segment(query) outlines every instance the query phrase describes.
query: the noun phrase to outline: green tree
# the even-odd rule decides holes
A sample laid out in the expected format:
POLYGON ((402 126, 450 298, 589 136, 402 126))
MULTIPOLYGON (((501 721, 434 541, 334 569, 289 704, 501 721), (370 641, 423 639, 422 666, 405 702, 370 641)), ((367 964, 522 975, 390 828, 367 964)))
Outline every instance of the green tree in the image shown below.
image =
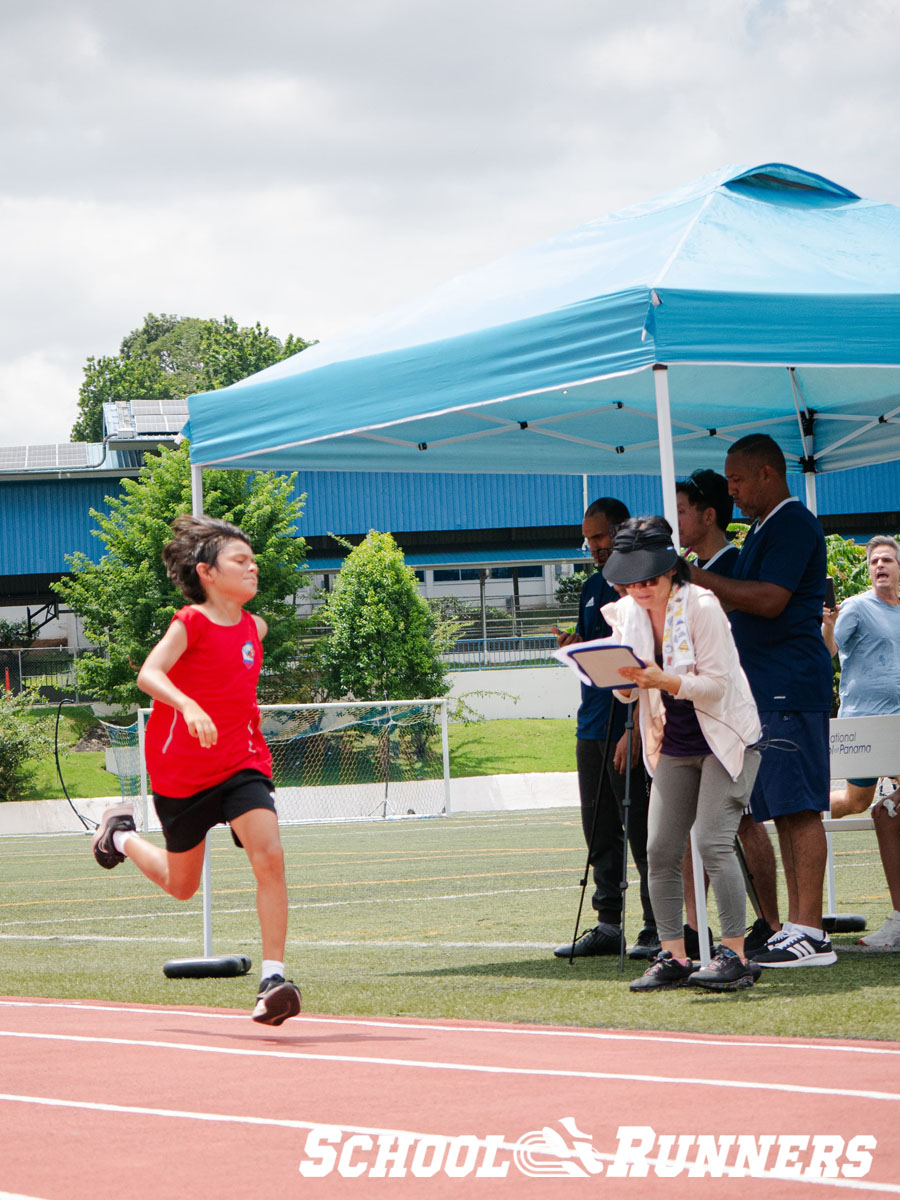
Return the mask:
POLYGON ((203 360, 202 385, 194 390, 212 390, 228 386, 308 347, 311 343, 290 334, 283 343, 258 322, 252 327, 239 327, 233 318, 226 316, 221 322, 214 320, 204 322, 201 338, 201 351, 203 360))
POLYGON ((96 442, 102 440, 102 407, 104 403, 137 399, 171 399, 172 395, 163 371, 156 360, 134 360, 113 356, 102 356, 97 359, 89 356, 84 371, 84 379, 79 390, 78 417, 71 431, 71 440, 96 442))
POLYGON ((35 704, 40 702, 38 691, 26 688, 17 693, 0 691, 0 803, 17 799, 40 757, 49 752, 51 745, 46 719, 35 719, 32 710, 35 704))
MULTIPOLYGON (((108 703, 130 709, 146 700, 135 684, 137 669, 166 629, 174 612, 186 602, 166 576, 160 555, 171 534, 171 522, 177 514, 191 511, 189 447, 185 441, 177 450, 161 449, 157 455, 149 455, 137 479, 123 479, 123 495, 108 499, 109 514, 90 510, 99 528, 93 531, 105 545, 104 555, 96 565, 82 552, 68 557, 71 575, 54 585, 58 595, 82 617, 86 636, 97 648, 79 657, 76 664, 79 689, 108 703)), ((306 681, 296 673, 297 643, 305 623, 296 615, 293 595, 304 584, 301 572, 307 550, 304 540, 294 535, 305 498, 291 499, 295 476, 229 471, 204 471, 204 509, 209 515, 235 522, 248 535, 259 563, 259 591, 250 608, 270 622, 265 644, 265 674, 287 676, 286 686, 302 694, 306 681)), ((295 694, 284 699, 307 698, 295 694)))
POLYGON ((27 622, 23 621, 11 622, 0 618, 0 649, 17 648, 29 647, 34 639, 29 635, 27 622))
POLYGON ((339 699, 350 696, 358 700, 406 699, 439 697, 448 690, 441 653, 452 630, 439 619, 418 592, 416 579, 391 535, 372 530, 358 547, 353 548, 345 561, 332 593, 321 614, 331 631, 321 649, 322 681, 329 697, 339 699))
POLYGON ((79 394, 78 416, 71 435, 75 441, 99 441, 102 436, 102 404, 137 399, 175 399, 229 385, 307 347, 310 343, 290 334, 284 343, 259 324, 240 328, 232 317, 226 316, 222 320, 149 313, 141 326, 124 336, 117 356, 88 357, 79 394))
POLYGON ((834 579, 836 599, 838 603, 851 596, 868 590, 871 585, 867 564, 865 546, 857 544, 851 539, 835 534, 826 536, 827 564, 827 573, 834 579))
POLYGON ((572 604, 578 604, 583 586, 593 571, 585 569, 575 571, 570 575, 561 575, 558 580, 555 591, 555 598, 557 603, 565 605, 572 604))

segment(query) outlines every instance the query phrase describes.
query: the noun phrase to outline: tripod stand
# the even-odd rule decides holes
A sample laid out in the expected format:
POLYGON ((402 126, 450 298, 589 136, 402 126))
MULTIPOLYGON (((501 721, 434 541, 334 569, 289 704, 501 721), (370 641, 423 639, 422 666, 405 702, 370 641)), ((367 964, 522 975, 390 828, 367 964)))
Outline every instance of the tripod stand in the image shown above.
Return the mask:
MULTIPOLYGON (((634 723, 634 702, 628 702, 625 707, 626 758, 624 794, 619 807, 623 830, 623 846, 619 884, 620 902, 620 919, 619 966, 620 972, 624 971, 626 896, 628 886, 629 818, 631 803, 632 758, 634 723)), ((575 957, 575 948, 594 851, 594 842, 604 786, 611 787, 608 775, 609 755, 612 743, 615 706, 611 702, 599 774, 592 804, 590 828, 586 838, 588 847, 584 873, 580 881, 581 890, 571 947, 568 958, 571 966, 575 957)))

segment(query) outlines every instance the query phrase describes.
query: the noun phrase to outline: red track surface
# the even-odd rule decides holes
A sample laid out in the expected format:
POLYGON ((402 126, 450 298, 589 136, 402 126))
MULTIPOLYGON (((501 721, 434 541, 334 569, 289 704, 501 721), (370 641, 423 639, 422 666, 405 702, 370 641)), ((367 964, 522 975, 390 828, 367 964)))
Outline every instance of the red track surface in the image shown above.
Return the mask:
MULTIPOLYGON (((786 1197, 900 1194, 900 1044, 752 1039, 429 1021, 302 1016, 275 1030, 253 1024, 243 1012, 9 998, 0 1002, 0 1192, 49 1200, 164 1200, 185 1196, 207 1200, 302 1196, 361 1197, 389 1187, 410 1197, 489 1196, 543 1197, 573 1192, 636 1197, 690 1194, 708 1197, 786 1197), (659 1143, 650 1148, 648 1177, 608 1177, 623 1126, 651 1126, 657 1135, 826 1135, 875 1137, 869 1168, 861 1177, 781 1178, 774 1170, 777 1147, 768 1155, 766 1180, 689 1175, 697 1144, 688 1146, 687 1164, 672 1179, 655 1176, 659 1143), (601 1157, 602 1172, 594 1179, 577 1154, 560 1159, 532 1144, 532 1158, 513 1153, 521 1137, 548 1126, 571 1146, 580 1133, 601 1157), (300 1162, 330 1164, 306 1147, 311 1128, 333 1125, 334 1150, 339 1153, 354 1133, 361 1139, 345 1150, 345 1166, 360 1174, 303 1177, 300 1162), (394 1132, 413 1134, 400 1158, 406 1168, 403 1177, 374 1178, 372 1168, 394 1132), (446 1156, 429 1178, 411 1174, 418 1137, 436 1137, 446 1156), (477 1177, 493 1134, 493 1160, 506 1177, 477 1177), (448 1159, 463 1173, 468 1153, 476 1167, 463 1179, 447 1174, 448 1159), (439 1139, 468 1136, 451 1151, 439 1139), (574 1117, 575 1135, 559 1123, 574 1117), (558 1175, 568 1162, 573 1176, 558 1175)), ((809 1169, 811 1149, 798 1151, 799 1169, 809 1169)))

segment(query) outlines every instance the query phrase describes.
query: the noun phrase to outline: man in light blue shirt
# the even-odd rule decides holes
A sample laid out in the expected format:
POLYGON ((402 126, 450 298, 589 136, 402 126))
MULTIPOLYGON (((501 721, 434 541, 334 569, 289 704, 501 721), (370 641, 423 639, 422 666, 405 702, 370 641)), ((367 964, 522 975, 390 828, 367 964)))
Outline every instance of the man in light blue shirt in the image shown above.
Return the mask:
MULTIPOLYGON (((832 655, 838 654, 841 668, 839 717, 900 714, 900 546, 894 538, 878 535, 869 540, 866 551, 871 590, 849 598, 835 610, 825 609, 823 620, 823 636, 832 655)), ((894 911, 880 929, 859 939, 867 949, 900 950, 900 819, 897 815, 900 791, 877 803, 872 813, 894 911)), ((831 816, 839 817, 865 812, 873 800, 878 782, 876 778, 847 779, 846 791, 831 792, 831 816)))

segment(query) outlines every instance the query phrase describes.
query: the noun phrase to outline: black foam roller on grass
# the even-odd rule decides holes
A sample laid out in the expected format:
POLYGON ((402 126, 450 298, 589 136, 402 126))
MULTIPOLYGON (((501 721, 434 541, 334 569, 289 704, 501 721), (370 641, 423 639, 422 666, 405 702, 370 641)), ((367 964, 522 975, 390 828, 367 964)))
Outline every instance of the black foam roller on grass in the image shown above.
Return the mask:
POLYGON ((249 956, 239 954, 230 954, 225 956, 170 960, 165 963, 163 969, 164 975, 169 979, 233 977, 247 974, 252 966, 249 956))

